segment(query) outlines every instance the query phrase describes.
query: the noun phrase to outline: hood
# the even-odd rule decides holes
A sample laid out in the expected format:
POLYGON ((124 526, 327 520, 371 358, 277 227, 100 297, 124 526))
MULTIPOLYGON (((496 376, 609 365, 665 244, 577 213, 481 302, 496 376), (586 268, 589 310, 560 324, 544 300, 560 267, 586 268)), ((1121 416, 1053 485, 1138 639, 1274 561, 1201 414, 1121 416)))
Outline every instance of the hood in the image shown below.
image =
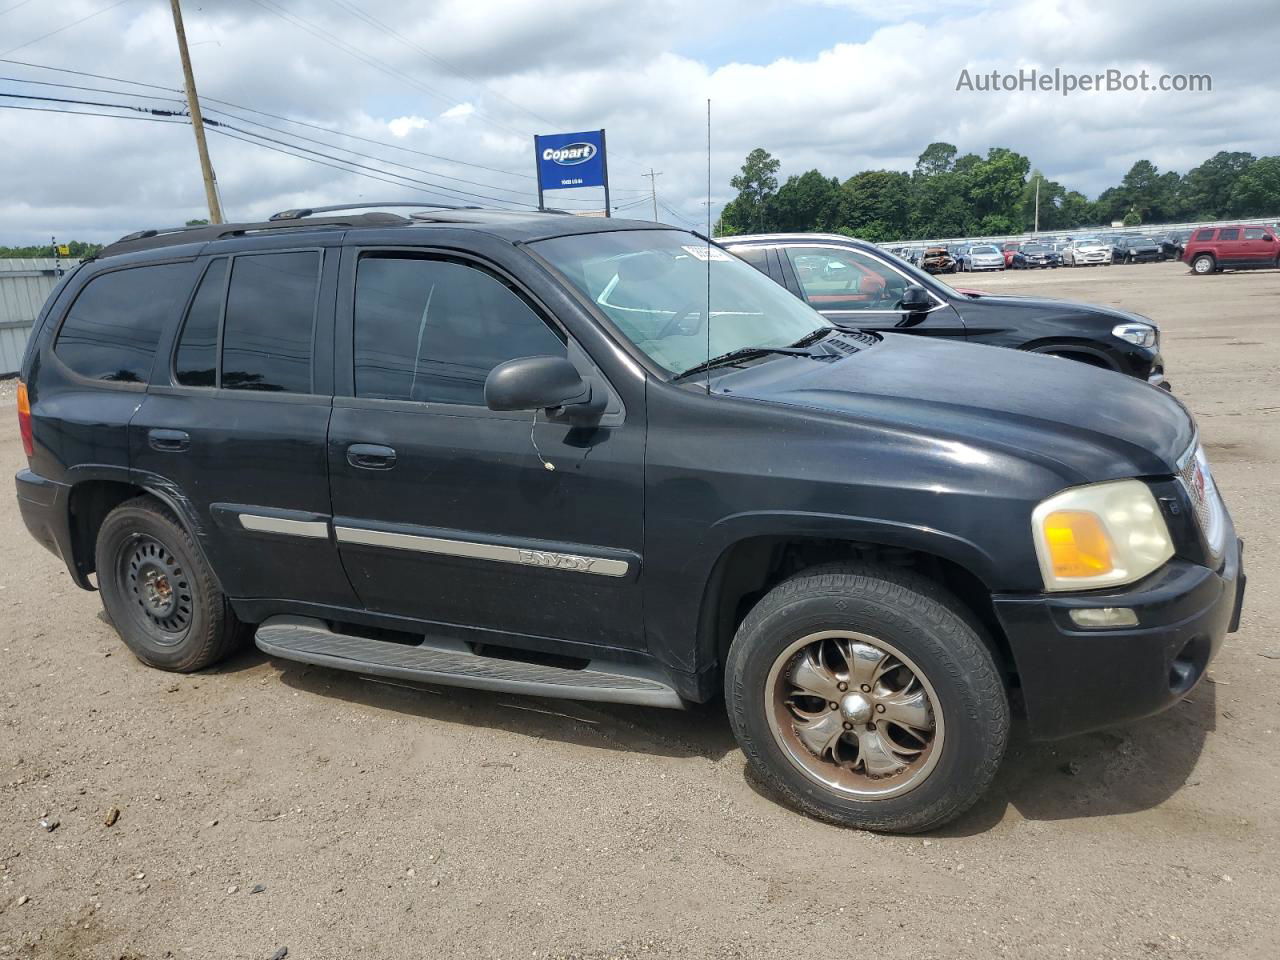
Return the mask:
POLYGON ((1177 461, 1195 439, 1195 425, 1189 414, 1170 393, 1133 378, 1064 359, 995 347, 888 334, 877 343, 835 363, 788 356, 774 358, 717 379, 717 388, 737 396, 767 402, 807 407, 926 436, 963 441, 978 448, 998 449, 1054 468, 1069 485, 1134 476, 1167 476, 1177 472, 1177 461))
MULTIPOLYGON (((1158 324, 1148 317, 1112 307, 1057 299, 1006 295, 993 295, 979 290, 955 288, 957 292, 973 297, 985 307, 1007 307, 1011 309, 1031 311, 1049 320, 1059 317, 1079 318, 1089 316, 1103 318, 1112 326, 1121 322, 1139 322, 1158 328, 1158 324)), ((964 313, 964 302, 959 302, 955 305, 964 313)))

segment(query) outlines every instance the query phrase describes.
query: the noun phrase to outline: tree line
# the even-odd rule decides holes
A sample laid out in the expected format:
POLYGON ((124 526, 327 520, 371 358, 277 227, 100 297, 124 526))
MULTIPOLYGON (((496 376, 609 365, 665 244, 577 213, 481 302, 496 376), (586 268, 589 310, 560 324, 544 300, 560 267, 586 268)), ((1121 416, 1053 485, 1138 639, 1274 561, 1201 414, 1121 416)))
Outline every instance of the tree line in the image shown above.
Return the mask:
POLYGON ((1221 151, 1183 175, 1173 171, 1162 172, 1148 159, 1135 162, 1118 185, 1107 188, 1094 200, 1042 175, 1025 156, 1005 147, 990 147, 985 156, 962 154, 951 143, 934 142, 922 151, 912 172, 867 169, 842 181, 816 170, 791 176, 779 187, 777 175, 781 162, 761 147, 751 151, 729 185, 738 193, 725 207, 716 226, 717 235, 763 232, 823 232, 847 234, 875 242, 939 237, 1014 234, 1032 230, 1036 221, 1037 187, 1040 230, 1065 230, 1122 221, 1129 226, 1152 223, 1280 216, 1280 156, 1255 157, 1252 153, 1221 151))
MULTIPOLYGON (((0 246, 0 258, 52 258, 57 255, 54 246, 48 243, 28 246, 0 246)), ((78 260, 93 256, 103 249, 103 244, 91 243, 79 241, 71 241, 65 244, 70 253, 61 255, 61 259, 78 260)))

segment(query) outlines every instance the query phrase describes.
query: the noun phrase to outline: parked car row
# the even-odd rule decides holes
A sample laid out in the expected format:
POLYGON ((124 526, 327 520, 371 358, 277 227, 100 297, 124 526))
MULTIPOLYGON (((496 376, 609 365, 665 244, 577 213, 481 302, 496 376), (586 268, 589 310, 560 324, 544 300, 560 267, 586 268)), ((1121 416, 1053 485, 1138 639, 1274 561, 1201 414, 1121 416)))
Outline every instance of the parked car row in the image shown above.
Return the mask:
MULTIPOLYGON (((1030 297, 1002 297, 954 288, 875 245, 840 235, 808 234, 772 234, 722 238, 720 243, 821 312, 829 321, 845 330, 891 331, 933 337, 945 337, 1054 355, 1117 371, 1167 388, 1157 325, 1147 317, 1106 307, 1030 297)), ((992 244, 984 262, 998 264, 985 269, 1002 269, 1002 255, 992 244)), ((962 257, 978 256, 971 247, 962 257)))

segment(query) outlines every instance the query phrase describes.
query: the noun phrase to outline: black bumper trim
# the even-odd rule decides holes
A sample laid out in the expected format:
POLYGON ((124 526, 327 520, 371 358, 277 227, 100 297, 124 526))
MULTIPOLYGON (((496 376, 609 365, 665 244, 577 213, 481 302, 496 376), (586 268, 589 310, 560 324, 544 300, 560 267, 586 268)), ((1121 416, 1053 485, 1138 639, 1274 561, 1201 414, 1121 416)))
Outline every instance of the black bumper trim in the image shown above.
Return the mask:
POLYGON ((1237 544, 1218 571, 1177 559, 1139 583, 1122 591, 1064 595, 994 596, 995 610, 1007 636, 1021 684, 1031 736, 1036 739, 1054 739, 1107 727, 1159 713, 1177 703, 1199 681, 1227 634, 1238 628, 1246 580, 1242 563, 1243 544, 1232 535, 1230 542, 1237 544), (1073 607, 1131 607, 1138 615, 1139 627, 1130 629, 1080 629, 1069 617, 1073 607))

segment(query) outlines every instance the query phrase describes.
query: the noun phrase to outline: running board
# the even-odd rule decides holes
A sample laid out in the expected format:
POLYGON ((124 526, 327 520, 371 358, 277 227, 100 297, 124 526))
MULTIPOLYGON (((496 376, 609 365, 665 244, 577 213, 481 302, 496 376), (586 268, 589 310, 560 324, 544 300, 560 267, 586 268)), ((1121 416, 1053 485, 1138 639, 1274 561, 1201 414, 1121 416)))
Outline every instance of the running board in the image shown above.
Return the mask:
POLYGON ((274 617, 258 626, 255 637, 256 646, 270 656, 374 676, 557 698, 634 704, 683 709, 684 702, 674 689, 653 671, 631 665, 592 661, 582 670, 482 656, 460 642, 427 638, 415 646, 334 632, 320 620, 298 617, 274 617))

